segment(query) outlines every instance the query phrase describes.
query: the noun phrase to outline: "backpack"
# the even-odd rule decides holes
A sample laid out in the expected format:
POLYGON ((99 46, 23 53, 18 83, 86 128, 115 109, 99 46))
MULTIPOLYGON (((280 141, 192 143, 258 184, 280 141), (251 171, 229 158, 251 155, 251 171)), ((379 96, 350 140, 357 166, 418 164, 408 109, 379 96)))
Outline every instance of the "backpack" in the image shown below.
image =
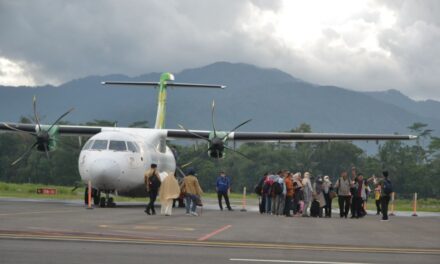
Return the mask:
POLYGON ((259 182, 254 188, 254 192, 258 195, 261 195, 262 194, 264 182, 265 178, 262 178, 259 182))
POLYGON ((274 194, 278 195, 281 194, 282 194, 283 190, 283 188, 281 184, 281 182, 280 184, 277 180, 276 182, 274 182, 272 187, 273 189, 274 194))
POLYGON ((320 206, 319 202, 315 200, 311 203, 310 212, 310 216, 313 217, 317 217, 319 216, 320 206))
POLYGON ((384 190, 385 195, 389 196, 393 191, 393 189, 391 181, 390 182, 387 178, 384 182, 384 188, 383 192, 384 190))
POLYGON ((155 174, 153 174, 149 179, 149 183, 150 189, 152 189, 156 190, 160 188, 161 182, 157 175, 155 174))
POLYGON ((273 180, 271 179, 266 179, 263 184, 262 189, 262 193, 266 195, 271 193, 273 182, 273 180))

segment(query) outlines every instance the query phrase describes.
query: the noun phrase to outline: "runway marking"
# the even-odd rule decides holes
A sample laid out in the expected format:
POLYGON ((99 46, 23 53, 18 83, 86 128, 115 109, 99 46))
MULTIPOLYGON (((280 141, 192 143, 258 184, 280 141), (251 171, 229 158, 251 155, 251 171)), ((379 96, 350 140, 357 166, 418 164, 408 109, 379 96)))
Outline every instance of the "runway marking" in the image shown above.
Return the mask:
POLYGON ((143 230, 158 231, 156 230, 165 231, 194 231, 195 229, 196 228, 187 227, 169 226, 149 225, 137 225, 133 226, 115 225, 108 225, 103 224, 98 226, 102 228, 107 228, 115 230, 121 230, 125 231, 132 230, 143 230))
POLYGON ((8 213, 0 213, 0 216, 9 216, 20 215, 35 214, 39 214, 54 213, 58 213, 75 212, 79 212, 76 210, 52 210, 50 211, 42 211, 26 212, 8 213))
POLYGON ((369 264, 369 263, 349 262, 338 262, 318 261, 304 261, 284 260, 277 260, 257 259, 230 259, 230 261, 245 262, 255 262, 274 263, 292 263, 311 264, 369 264))
POLYGON ((231 226, 232 225, 227 225, 214 231, 201 237, 196 240, 200 241, 204 241, 215 235, 216 235, 230 228, 231 226))
POLYGON ((0 231, 0 239, 18 239, 41 240, 64 241, 90 242, 113 243, 121 244, 122 243, 129 244, 154 245, 194 246, 224 248, 260 249, 265 250, 269 249, 278 250, 298 250, 321 251, 348 252, 373 253, 406 254, 440 255, 440 249, 412 248, 384 248, 362 247, 340 246, 311 245, 291 244, 274 244, 237 242, 207 241, 158 239, 142 238, 132 238, 112 236, 107 237, 100 235, 73 235, 56 233, 51 235, 49 234, 39 234, 20 232, 8 231, 0 231))

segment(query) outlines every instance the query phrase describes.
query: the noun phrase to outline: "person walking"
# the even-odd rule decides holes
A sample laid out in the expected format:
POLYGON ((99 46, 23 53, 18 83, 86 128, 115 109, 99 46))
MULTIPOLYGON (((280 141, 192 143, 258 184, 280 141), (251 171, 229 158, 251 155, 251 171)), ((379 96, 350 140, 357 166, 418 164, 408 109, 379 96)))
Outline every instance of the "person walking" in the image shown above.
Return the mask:
POLYGON ((350 180, 348 177, 348 175, 347 171, 342 171, 340 177, 337 181, 335 185, 335 187, 337 191, 339 208, 340 212, 340 217, 343 218, 343 217, 347 218, 350 207, 350 202, 351 196, 350 189, 351 185, 350 180))
POLYGON ((188 169, 188 173, 187 174, 184 178, 182 183, 180 187, 181 187, 182 192, 185 193, 185 198, 186 214, 189 215, 198 216, 197 211, 196 213, 197 203, 198 201, 203 193, 203 192, 200 186, 197 177, 194 175, 196 174, 195 170, 191 168, 192 169, 188 169))
POLYGON ((173 200, 179 197, 180 193, 180 188, 177 180, 172 174, 172 173, 163 172, 160 174, 162 181, 159 191, 160 202, 161 204, 161 214, 167 216, 171 216, 172 212, 173 202, 173 200))
POLYGON ((324 208, 325 213, 325 217, 331 218, 332 210, 332 198, 334 197, 330 197, 330 195, 333 190, 332 182, 330 180, 329 176, 325 175, 327 176, 324 176, 323 187, 323 192, 325 200, 325 204, 326 204, 324 208))
POLYGON ((227 207, 229 211, 233 211, 233 210, 230 205, 229 196, 228 194, 230 189, 230 178, 226 176, 225 172, 221 171, 219 176, 217 177, 216 184, 216 188, 219 206, 220 210, 222 210, 223 212, 222 197, 223 197, 225 201, 227 207))
POLYGON ((157 169, 157 164, 153 163, 150 165, 150 169, 145 172, 144 176, 144 180, 146 187, 147 192, 149 196, 149 202, 147 206, 146 207, 145 212, 149 215, 153 214, 154 215, 156 214, 155 210, 155 206, 154 204, 156 200, 161 183, 159 173, 157 169))
POLYGON ((381 182, 381 190, 382 188, 381 197, 381 203, 382 217, 382 221, 389 221, 388 216, 388 207, 391 196, 392 192, 393 194, 393 189, 391 181, 390 182, 388 171, 383 171, 382 176, 383 174, 383 179, 381 182))

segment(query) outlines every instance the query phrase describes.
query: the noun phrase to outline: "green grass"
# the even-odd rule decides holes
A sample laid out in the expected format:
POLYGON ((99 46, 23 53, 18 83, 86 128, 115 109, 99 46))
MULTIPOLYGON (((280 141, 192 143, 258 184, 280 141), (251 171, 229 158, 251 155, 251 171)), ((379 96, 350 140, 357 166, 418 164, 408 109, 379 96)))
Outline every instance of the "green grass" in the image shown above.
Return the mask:
MULTIPOLYGON (((84 189, 79 187, 76 191, 72 192, 73 186, 62 186, 38 184, 20 184, 0 182, 0 197, 22 198, 41 199, 75 200, 82 200, 84 195, 84 189), (57 188, 57 195, 47 195, 37 194, 37 188, 57 188)), ((427 198, 427 199, 418 199, 417 210, 419 211, 434 212, 440 212, 440 199, 427 198)), ((412 211, 412 200, 404 199, 396 199, 394 210, 397 211, 412 211)), ((118 197, 117 201, 136 202, 145 202, 146 198, 140 198, 118 197)), ((242 198, 242 193, 231 193, 230 197, 234 204, 239 204, 242 198)), ((256 204, 257 196, 252 193, 247 195, 248 204, 256 204)), ((205 193, 202 198, 205 199, 217 199, 217 193, 205 193)), ((369 199, 368 204, 368 210, 374 210, 375 208, 374 199, 369 199)), ((333 200, 333 207, 337 207, 337 201, 333 200)))

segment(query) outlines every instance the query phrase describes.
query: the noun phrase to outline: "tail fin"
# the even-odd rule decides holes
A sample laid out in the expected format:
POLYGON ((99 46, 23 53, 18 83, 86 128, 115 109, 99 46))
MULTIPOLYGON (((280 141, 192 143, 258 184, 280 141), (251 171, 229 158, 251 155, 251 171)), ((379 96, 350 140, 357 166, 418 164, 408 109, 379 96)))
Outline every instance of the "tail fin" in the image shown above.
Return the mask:
POLYGON ((160 78, 160 82, 122 82, 114 81, 102 82, 102 84, 113 85, 127 85, 146 86, 150 86, 159 87, 158 100, 157 112, 155 126, 156 129, 164 129, 165 127, 166 108, 167 88, 169 86, 177 88, 219 88, 223 89, 227 86, 221 85, 205 84, 183 83, 174 83, 174 75, 168 72, 162 74, 160 78))

